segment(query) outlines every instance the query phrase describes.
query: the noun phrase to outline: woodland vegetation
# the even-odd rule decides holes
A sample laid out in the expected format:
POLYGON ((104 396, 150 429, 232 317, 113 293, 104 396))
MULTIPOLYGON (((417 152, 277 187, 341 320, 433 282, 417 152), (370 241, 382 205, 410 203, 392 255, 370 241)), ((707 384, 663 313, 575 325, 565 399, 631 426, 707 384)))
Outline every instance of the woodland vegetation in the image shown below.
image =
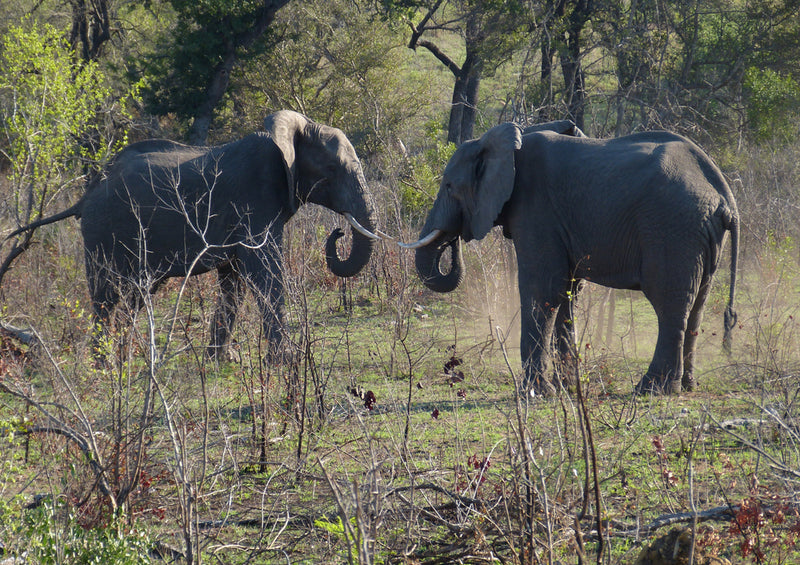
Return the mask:
POLYGON ((578 301, 578 387, 556 398, 522 402, 515 395, 519 372, 513 250, 499 232, 466 246, 467 282, 453 295, 432 295, 417 281, 411 253, 382 241, 367 269, 353 280, 338 280, 324 268, 323 238, 340 220, 323 208, 304 206, 287 227, 285 273, 288 317, 296 358, 284 367, 264 366, 257 308, 250 302, 236 330, 238 359, 216 365, 203 356, 217 279, 204 276, 168 283, 137 312, 119 314, 109 342, 113 363, 100 366, 90 353, 92 332, 79 226, 71 219, 2 241, 0 256, 0 562, 7 563, 641 563, 798 563, 800 552, 800 195, 800 0, 693 0, 4 0, 0 6, 0 234, 64 209, 79 199, 85 185, 120 148, 156 136, 194 144, 219 144, 259 130, 266 114, 288 108, 345 131, 362 160, 383 231, 408 241, 416 239, 445 164, 457 145, 506 120, 526 124, 569 118, 591 137, 611 137, 648 129, 674 130, 696 141, 715 159, 733 187, 742 220, 738 326, 730 358, 719 347, 728 277, 720 274, 708 303, 699 346, 698 391, 675 398, 635 397, 631 392, 652 353, 655 323, 649 304, 634 293, 587 287, 578 301))

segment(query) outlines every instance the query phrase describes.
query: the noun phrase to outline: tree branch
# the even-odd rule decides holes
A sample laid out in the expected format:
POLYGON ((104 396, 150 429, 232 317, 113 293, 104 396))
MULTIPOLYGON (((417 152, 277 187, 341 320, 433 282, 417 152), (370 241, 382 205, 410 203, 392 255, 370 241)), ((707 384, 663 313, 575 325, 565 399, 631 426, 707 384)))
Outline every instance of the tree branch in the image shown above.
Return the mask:
POLYGON ((238 59, 237 51, 241 49, 247 49, 264 33, 272 22, 277 11, 291 0, 272 0, 265 1, 257 20, 251 28, 231 40, 226 47, 226 52, 220 63, 216 67, 209 83, 205 99, 200 105, 195 114, 190 134, 190 143, 197 145, 205 145, 215 109, 226 92, 230 82, 231 73, 238 59))
POLYGON ((461 76, 462 69, 451 59, 439 49, 436 45, 431 42, 426 40, 418 41, 418 45, 427 49, 457 77, 461 76))
POLYGON ((412 30, 412 35, 409 41, 408 48, 415 49, 422 34, 428 29, 426 26, 427 22, 431 19, 442 3, 443 0, 438 0, 422 19, 419 24, 415 26, 410 20, 409 25, 412 30))

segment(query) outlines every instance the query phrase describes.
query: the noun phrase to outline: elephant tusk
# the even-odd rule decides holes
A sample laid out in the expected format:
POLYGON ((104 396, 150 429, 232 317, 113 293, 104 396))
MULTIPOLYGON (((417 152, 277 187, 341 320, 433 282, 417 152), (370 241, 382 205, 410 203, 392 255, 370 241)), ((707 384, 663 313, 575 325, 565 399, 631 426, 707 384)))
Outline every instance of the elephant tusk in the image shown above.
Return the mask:
POLYGON ((376 229, 376 234, 382 238, 383 239, 392 241, 396 241, 397 239, 396 237, 392 236, 381 231, 376 229))
POLYGON ((380 240, 382 236, 374 234, 365 228, 349 213, 344 213, 343 215, 356 231, 369 238, 375 240, 380 240))
POLYGON ((428 235, 421 239, 413 243, 408 243, 398 242, 398 245, 406 249, 417 249, 423 247, 427 245, 437 238, 442 232, 443 230, 435 229, 428 234, 428 235))

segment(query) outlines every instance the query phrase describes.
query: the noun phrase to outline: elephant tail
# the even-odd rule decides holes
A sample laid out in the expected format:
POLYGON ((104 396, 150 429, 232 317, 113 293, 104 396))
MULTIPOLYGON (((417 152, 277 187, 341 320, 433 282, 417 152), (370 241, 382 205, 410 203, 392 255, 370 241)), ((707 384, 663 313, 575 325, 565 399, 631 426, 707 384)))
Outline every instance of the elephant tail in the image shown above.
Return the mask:
POLYGON ((47 217, 39 219, 15 230, 5 237, 4 241, 6 241, 17 235, 30 231, 42 226, 57 222, 63 219, 71 217, 80 217, 84 200, 83 198, 76 203, 63 211, 47 217))
MULTIPOLYGON (((105 174, 96 174, 93 179, 88 182, 84 193, 76 203, 61 212, 37 220, 21 227, 13 231, 4 238, 0 244, 18 235, 35 229, 42 226, 57 222, 70 217, 80 218, 82 214, 84 204, 90 195, 101 183, 106 178, 105 174)), ((141 142, 130 146, 123 151, 135 150, 145 143, 141 142)), ((119 158, 119 154, 113 158, 116 160, 119 158)), ((175 145, 174 143, 170 142, 170 146, 175 145)))
POLYGON ((726 216, 725 228, 731 232, 730 286, 728 302, 724 314, 723 350, 730 356, 731 350, 731 334, 737 322, 737 314, 733 307, 734 300, 738 262, 739 240, 739 218, 736 211, 731 211, 726 216))

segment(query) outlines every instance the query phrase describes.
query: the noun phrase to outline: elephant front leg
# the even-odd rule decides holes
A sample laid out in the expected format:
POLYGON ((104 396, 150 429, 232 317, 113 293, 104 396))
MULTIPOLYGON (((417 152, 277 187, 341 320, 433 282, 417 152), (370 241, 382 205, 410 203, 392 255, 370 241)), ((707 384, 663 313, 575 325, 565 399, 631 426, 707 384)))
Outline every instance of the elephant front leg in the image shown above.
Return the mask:
POLYGON ((287 342, 284 321, 284 296, 283 285, 281 277, 274 277, 267 286, 266 291, 267 300, 259 300, 264 322, 264 332, 267 342, 267 352, 266 359, 269 364, 284 364, 288 358, 287 342))
POLYGON ((532 395, 551 395, 556 392, 554 384, 546 376, 548 361, 548 354, 551 346, 553 330, 559 308, 557 301, 539 301, 521 296, 521 334, 520 349, 524 375, 523 388, 525 393, 532 395))
POLYGON ((563 297, 559 306, 554 327, 556 351, 558 355, 554 385, 557 387, 574 385, 577 378, 577 363, 578 357, 576 332, 574 314, 574 308, 578 293, 582 287, 582 281, 573 280, 569 294, 563 297))
POLYGON ((224 355, 230 360, 236 360, 236 354, 227 344, 233 329, 239 307, 243 299, 245 291, 245 286, 241 277, 232 265, 228 263, 218 268, 218 274, 220 290, 215 311, 213 315, 209 331, 211 337, 207 352, 209 358, 218 360, 224 355))
POLYGON ((269 254, 258 259, 257 263, 251 260, 247 265, 247 279, 253 289, 262 317, 263 329, 267 342, 266 362, 271 365, 284 363, 287 359, 286 334, 284 322, 284 294, 282 264, 279 252, 269 254))

